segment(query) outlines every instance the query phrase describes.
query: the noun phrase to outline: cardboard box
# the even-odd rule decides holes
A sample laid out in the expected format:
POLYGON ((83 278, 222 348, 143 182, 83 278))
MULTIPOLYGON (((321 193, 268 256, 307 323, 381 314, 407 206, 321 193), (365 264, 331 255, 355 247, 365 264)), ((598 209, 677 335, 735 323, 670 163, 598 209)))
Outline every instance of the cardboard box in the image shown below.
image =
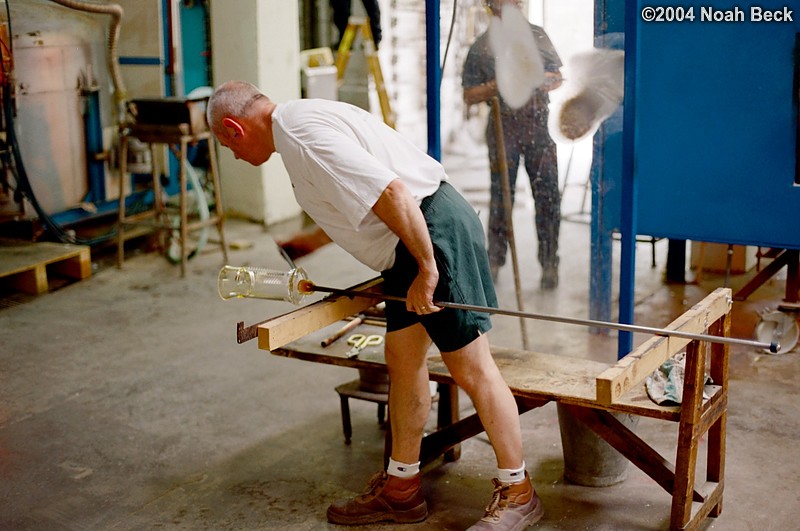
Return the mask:
MULTIPOLYGON (((692 241, 691 248, 691 269, 697 269, 701 259, 702 261, 702 268, 704 272, 725 273, 727 268, 728 258, 728 244, 692 241)), ((731 245, 732 252, 730 270, 731 274, 742 274, 755 267, 757 260, 757 247, 751 246, 731 245)))

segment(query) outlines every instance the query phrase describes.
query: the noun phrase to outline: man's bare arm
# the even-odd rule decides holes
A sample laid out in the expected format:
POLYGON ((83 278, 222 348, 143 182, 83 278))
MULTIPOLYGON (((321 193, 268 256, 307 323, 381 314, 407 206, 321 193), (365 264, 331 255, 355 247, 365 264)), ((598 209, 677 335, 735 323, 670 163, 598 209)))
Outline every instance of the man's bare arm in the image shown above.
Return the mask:
POLYGON ((418 264, 419 272, 408 291, 406 304, 407 310, 420 314, 429 313, 440 309, 433 305, 433 293, 439 279, 439 275, 434 257, 433 248, 425 219, 415 200, 401 180, 395 179, 386 188, 372 208, 373 212, 400 238, 418 264))

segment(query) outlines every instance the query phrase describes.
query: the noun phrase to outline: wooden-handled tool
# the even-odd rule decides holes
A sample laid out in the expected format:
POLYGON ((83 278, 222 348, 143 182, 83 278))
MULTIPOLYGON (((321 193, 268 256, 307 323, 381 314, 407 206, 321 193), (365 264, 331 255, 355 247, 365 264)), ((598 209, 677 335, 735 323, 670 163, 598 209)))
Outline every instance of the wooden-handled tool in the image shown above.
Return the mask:
POLYGON ((352 330, 359 326, 364 320, 363 316, 359 315, 350 321, 341 328, 335 333, 329 337, 321 341, 321 346, 326 347, 339 339, 352 330))

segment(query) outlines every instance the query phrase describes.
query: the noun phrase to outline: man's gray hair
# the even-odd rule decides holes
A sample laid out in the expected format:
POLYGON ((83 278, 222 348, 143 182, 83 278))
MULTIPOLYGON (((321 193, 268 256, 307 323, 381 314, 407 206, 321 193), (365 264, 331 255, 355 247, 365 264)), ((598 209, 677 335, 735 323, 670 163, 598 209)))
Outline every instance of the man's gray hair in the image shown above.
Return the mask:
POLYGON ((266 96, 252 83, 241 81, 228 81, 215 89, 207 104, 206 115, 209 126, 214 132, 218 131, 222 121, 226 117, 240 118, 247 116, 252 105, 256 100, 266 96))

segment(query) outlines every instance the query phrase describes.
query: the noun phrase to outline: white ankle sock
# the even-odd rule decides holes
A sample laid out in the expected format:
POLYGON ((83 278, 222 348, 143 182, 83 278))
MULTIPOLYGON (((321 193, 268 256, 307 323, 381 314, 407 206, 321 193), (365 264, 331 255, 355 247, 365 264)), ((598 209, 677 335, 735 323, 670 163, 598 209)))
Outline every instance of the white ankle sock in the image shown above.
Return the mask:
POLYGON ((396 461, 390 458, 387 468, 387 474, 402 478, 409 478, 418 474, 420 467, 420 461, 413 464, 407 464, 396 461))
POLYGON ((525 463, 523 460, 522 466, 518 469, 504 469, 498 468, 498 478, 501 483, 508 484, 513 484, 522 482, 525 478, 525 463))

